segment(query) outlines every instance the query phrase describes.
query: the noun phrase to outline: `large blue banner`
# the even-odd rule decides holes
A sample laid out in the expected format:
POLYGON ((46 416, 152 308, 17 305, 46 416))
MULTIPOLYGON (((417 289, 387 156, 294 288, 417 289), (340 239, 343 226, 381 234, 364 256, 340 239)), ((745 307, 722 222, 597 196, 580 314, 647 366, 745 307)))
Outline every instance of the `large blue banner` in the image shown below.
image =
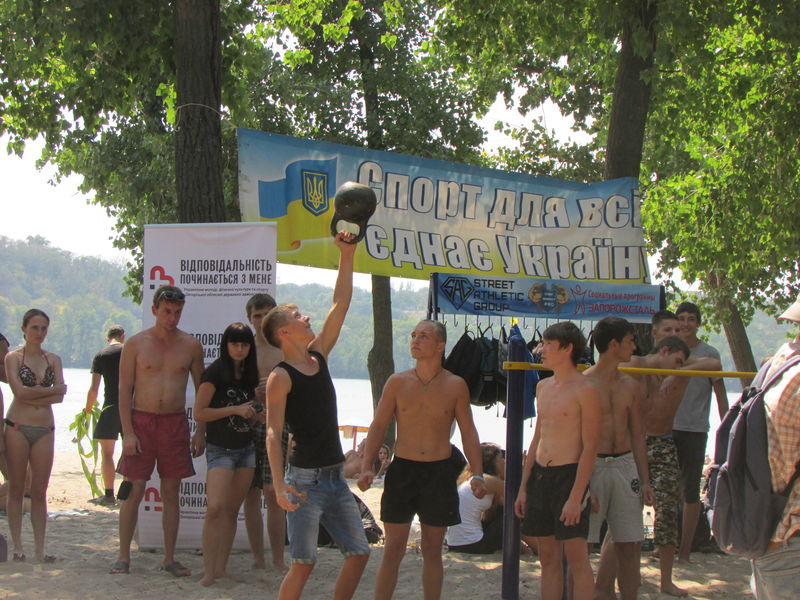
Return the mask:
POLYGON ((239 197, 243 221, 276 221, 278 226, 277 253, 280 262, 336 269, 338 254, 329 239, 335 189, 350 180, 373 187, 379 203, 356 254, 357 272, 425 279, 435 272, 446 273, 625 283, 649 283, 636 178, 625 178, 589 184, 528 175, 249 130, 239 128, 239 197))
POLYGON ((663 308, 665 303, 663 289, 659 286, 640 284, 617 284, 601 282, 581 282, 561 280, 442 274, 438 273, 431 276, 430 297, 430 312, 433 317, 439 314, 458 314, 491 316, 547 318, 559 320, 598 320, 607 316, 620 316, 632 322, 650 322, 653 314, 663 308))

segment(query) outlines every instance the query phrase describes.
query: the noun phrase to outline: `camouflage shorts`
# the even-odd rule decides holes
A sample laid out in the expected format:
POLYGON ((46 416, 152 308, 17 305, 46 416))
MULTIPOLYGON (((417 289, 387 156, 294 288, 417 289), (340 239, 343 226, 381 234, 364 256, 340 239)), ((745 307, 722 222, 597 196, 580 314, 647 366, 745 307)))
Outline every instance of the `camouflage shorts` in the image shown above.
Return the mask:
POLYGON ((677 516, 680 499, 680 470, 675 443, 671 437, 664 438, 655 436, 648 436, 647 440, 649 471, 651 486, 655 495, 655 514, 654 545, 659 546, 672 545, 677 547, 678 539, 678 521, 677 516))
MULTIPOLYGON (((266 485, 271 485, 273 481, 272 473, 268 459, 266 448, 267 429, 265 425, 261 424, 255 427, 255 434, 254 438, 256 450, 256 463, 253 480, 251 487, 256 488, 262 488, 266 485)), ((284 427, 281 440, 281 445, 284 456, 284 466, 288 458, 288 442, 289 434, 288 427, 284 427)))

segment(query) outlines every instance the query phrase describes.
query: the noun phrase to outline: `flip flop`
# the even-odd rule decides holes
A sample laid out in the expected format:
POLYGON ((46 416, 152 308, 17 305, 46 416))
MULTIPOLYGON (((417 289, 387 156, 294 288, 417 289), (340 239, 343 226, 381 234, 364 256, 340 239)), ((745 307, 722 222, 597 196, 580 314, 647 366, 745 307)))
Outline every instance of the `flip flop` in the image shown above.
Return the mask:
POLYGON ((46 555, 41 558, 36 560, 41 564, 52 564, 56 562, 58 560, 56 556, 50 555, 46 555))
POLYGON ((130 567, 129 563, 121 560, 117 560, 109 571, 110 574, 128 574, 130 567))
POLYGON ((13 553, 13 562, 25 562, 26 558, 25 553, 21 554, 13 553))
POLYGON ((191 575, 191 571, 187 568, 177 561, 174 561, 168 565, 162 565, 161 570, 166 572, 176 577, 186 577, 191 575))

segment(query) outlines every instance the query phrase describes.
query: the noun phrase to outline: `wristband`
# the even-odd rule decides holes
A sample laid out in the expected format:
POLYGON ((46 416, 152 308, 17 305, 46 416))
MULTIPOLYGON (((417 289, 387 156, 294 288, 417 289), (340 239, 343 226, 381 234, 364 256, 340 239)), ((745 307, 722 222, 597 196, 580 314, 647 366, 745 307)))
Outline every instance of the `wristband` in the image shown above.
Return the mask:
POLYGON ((481 475, 473 475, 471 479, 477 479, 481 481, 485 481, 483 476, 481 475))

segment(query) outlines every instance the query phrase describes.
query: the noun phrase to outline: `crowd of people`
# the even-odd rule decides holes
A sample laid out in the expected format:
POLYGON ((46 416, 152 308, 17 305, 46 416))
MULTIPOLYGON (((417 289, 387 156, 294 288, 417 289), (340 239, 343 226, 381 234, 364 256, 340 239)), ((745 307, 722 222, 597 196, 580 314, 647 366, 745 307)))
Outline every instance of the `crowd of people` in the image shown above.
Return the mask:
MULTIPOLYGON (((284 574, 278 598, 299 598, 316 565, 320 530, 324 530, 344 557, 332 597, 352 598, 371 553, 363 511, 347 480, 354 480, 362 492, 383 478, 380 516, 386 537, 373 591, 376 599, 392 598, 415 518, 421 530, 422 598, 439 599, 444 581, 442 551, 487 555, 503 548, 503 509, 507 503, 521 521, 522 541, 539 555, 542 599, 562 598, 565 559, 573 598, 638 598, 644 504, 655 507, 654 541, 661 574, 659 591, 674 596, 687 595, 672 579, 673 561, 688 561, 700 511, 700 488, 713 391, 721 418, 729 408, 721 378, 622 373, 619 368, 720 371, 720 353, 698 338, 701 310, 689 301, 652 317, 653 351, 637 357, 633 325, 624 319, 610 316, 596 323, 593 334, 598 361, 583 373, 577 369, 587 343, 580 329, 566 320, 546 328, 538 353, 551 376, 541 380, 536 389, 537 417, 515 498, 505 498, 505 451, 495 443, 478 440, 465 381, 441 366, 448 333, 441 322, 421 320, 411 333, 410 350, 415 366, 388 378, 365 440, 345 455, 339 437, 336 394, 328 365, 350 305, 355 246, 352 234, 342 232, 334 238, 340 258, 331 308, 317 332, 297 304, 277 304, 271 296, 257 293, 244 307, 249 323, 233 322, 222 333, 218 359, 205 368, 201 343, 178 327, 187 299, 178 287, 162 285, 152 297, 153 326, 127 339, 119 325, 107 330, 108 345, 95 356, 85 412, 93 412, 103 380, 106 399, 93 435, 101 447, 104 495, 95 502, 110 506, 119 502, 119 553, 110 570, 114 574, 130 573, 131 546, 146 482, 157 467, 162 501, 163 571, 180 578, 192 574, 175 556, 180 514, 180 480, 194 474, 193 459, 205 454, 207 505, 202 535, 203 586, 230 576, 227 565, 242 507, 255 568, 266 568, 262 503, 265 507, 272 568, 284 574), (190 376, 195 389, 193 435, 186 412, 186 389, 190 376), (596 574, 589 560, 590 544, 602 545, 596 574), (384 444, 391 423, 397 424, 394 448, 384 444), (463 453, 450 440, 457 424, 463 453), (122 435, 122 453, 115 467, 115 443, 122 435), (124 477, 115 496, 116 474, 124 477)), ((57 559, 45 552, 47 486, 53 461, 54 423, 52 405, 62 401, 66 391, 60 358, 43 348, 50 320, 42 310, 30 309, 22 319, 23 346, 9 351, 6 339, 0 334, 1 376, 14 393, 4 416, 4 435, 0 435, 0 470, 8 482, 6 504, 13 561, 27 561, 21 533, 24 496, 29 496, 35 560, 46 564, 57 559)), ((800 459, 800 367, 788 370, 767 400, 774 488, 786 487, 800 459)), ((800 562, 800 490, 794 487, 768 553, 753 563, 757 598, 783 598, 800 583, 797 574, 786 576, 785 565, 800 562)), ((800 351, 800 335, 775 353, 774 369, 800 351)), ((800 300, 781 317, 800 323, 800 300)))

